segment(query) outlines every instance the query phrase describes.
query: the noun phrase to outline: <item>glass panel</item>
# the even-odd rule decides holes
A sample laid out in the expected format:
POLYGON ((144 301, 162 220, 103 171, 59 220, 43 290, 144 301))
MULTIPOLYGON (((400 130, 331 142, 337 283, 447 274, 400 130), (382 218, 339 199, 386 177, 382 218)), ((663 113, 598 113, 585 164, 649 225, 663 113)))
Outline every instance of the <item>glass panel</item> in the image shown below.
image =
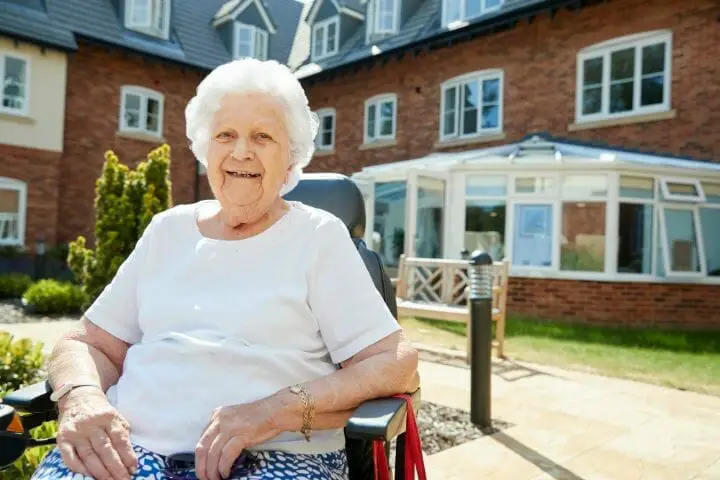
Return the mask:
POLYGON ((326 53, 330 54, 335 52, 336 32, 336 22, 332 22, 327 25, 327 44, 326 53))
POLYGON ((334 115, 326 115, 322 117, 322 127, 321 146, 331 146, 333 142, 332 138, 333 134, 334 122, 334 115))
POLYGON ((378 20, 377 27, 379 31, 392 31, 394 28, 394 0, 379 0, 378 13, 378 20))
POLYGON ((145 26, 149 27, 151 25, 150 10, 150 0, 132 0, 131 15, 131 23, 136 26, 145 26))
POLYGON ((620 196, 627 198, 652 199, 654 198, 654 181, 652 178, 625 176, 620 176, 620 196))
POLYGON ((324 29, 321 27, 315 29, 314 44, 314 52, 315 56, 322 56, 323 52, 324 42, 324 29))
POLYGON ((606 197, 608 188, 608 180, 606 175, 567 175, 563 177, 562 194, 567 197, 606 197))
POLYGON ((507 176, 502 176, 473 175, 466 177, 466 196, 505 196, 507 193, 507 176))
POLYGON ((488 129, 497 128, 499 125, 499 108, 496 106, 487 106, 482 108, 482 129, 488 129))
POLYGON ((466 205, 465 220, 464 249, 471 253, 476 250, 481 250, 489 253, 496 262, 505 258, 505 242, 506 208, 505 202, 467 200, 466 205))
POLYGON ((641 106, 647 106, 651 105, 662 104, 664 100, 664 82, 665 78, 664 75, 654 75, 654 76, 643 78, 641 85, 641 106))
POLYGON ((476 17, 482 13, 482 0, 465 0, 465 19, 476 17))
POLYGON ((462 102, 463 117, 462 115, 462 134, 473 134, 478 132, 478 124, 477 120, 478 112, 478 83, 475 81, 466 83, 463 87, 462 102))
POLYGON ((13 109, 22 110, 25 104, 26 76, 26 61, 21 59, 10 57, 5 57, 2 96, 2 106, 6 108, 13 109))
POLYGON ((452 135, 456 133, 456 115, 457 93, 457 87, 452 87, 445 90, 444 95, 444 106, 445 110, 443 114, 443 135, 452 135))
POLYGON ((485 8, 488 9, 496 7, 502 4, 502 0, 485 0, 485 8))
POLYGON ((400 255, 404 253, 407 184, 403 182, 375 183, 375 198, 374 209, 375 213, 372 249, 379 254, 385 266, 398 267, 400 255))
POLYGON ((483 90, 483 103, 487 104, 490 103, 496 104, 499 100, 499 92, 500 80, 497 78, 493 79, 485 80, 482 82, 483 90))
POLYGON ((585 60, 583 63, 583 88, 582 111, 584 115, 599 113, 602 107, 602 90, 603 60, 602 56, 585 60))
POLYGON ((711 276, 720 276, 720 209, 714 208, 701 208, 699 212, 704 248, 707 275, 711 276))
POLYGON ((367 129, 367 137, 371 139, 375 138, 375 133, 376 129, 375 125, 376 111, 376 104, 372 104, 368 106, 367 129))
POLYGON ((153 12, 154 18, 154 24, 155 28, 159 30, 163 30, 164 28, 165 9, 168 8, 166 4, 168 0, 155 0, 153 12))
POLYGON ((554 182, 552 177, 518 177, 515 181, 515 191, 520 194, 541 193, 548 193, 554 191, 554 182))
POLYGON ((619 227, 617 273, 650 274, 652 265, 653 206, 649 204, 637 204, 619 203, 619 227))
POLYGON ((443 258, 443 219, 445 195, 445 182, 439 179, 429 178, 418 178, 416 227, 415 242, 415 255, 422 258, 443 258))
POLYGON ((720 183, 716 183, 702 182, 702 188, 705 194, 706 200, 707 203, 720 204, 720 183))
POLYGON ((634 89, 633 83, 635 59, 635 47, 616 51, 611 54, 611 65, 610 108, 610 112, 614 113, 628 111, 633 109, 634 89))
POLYGON ((666 43, 660 43, 643 47, 642 52, 642 75, 655 74, 664 72, 665 68, 665 51, 666 43))
POLYGON ((580 271, 603 272, 605 259, 606 220, 606 202, 564 202, 562 206, 562 230, 560 260, 560 269, 567 271, 580 271))
POLYGON ((264 31, 256 30, 255 49, 255 58, 262 60, 265 60, 266 56, 267 48, 266 41, 267 43, 267 36, 264 31))
POLYGON ((582 106, 582 111, 583 115, 588 115, 598 113, 601 111, 602 105, 602 87, 594 87, 592 88, 585 88, 583 93, 582 106))
POLYGON ((126 126, 132 128, 140 128, 140 106, 141 100, 140 96, 133 94, 127 94, 125 97, 125 111, 124 113, 126 126))
POLYGON ((445 4, 446 19, 447 23, 450 23, 461 19, 460 4, 461 0, 444 0, 445 4))
POLYGON ((17 190, 4 189, 0 189, 0 213, 10 213, 15 214, 19 212, 19 202, 20 196, 17 190))
POLYGON ((553 229, 552 204, 516 204, 515 211, 513 250, 513 264, 519 266, 537 266, 550 267, 552 263, 553 240, 552 235, 553 229))
MULTIPOLYGON (((665 182, 668 194, 672 196, 676 196, 694 198, 699 196, 699 193, 697 187, 694 183, 668 182, 665 182)), ((664 200, 665 198, 664 191, 662 197, 664 200)))
POLYGON ((603 60, 602 56, 594 58, 586 59, 583 63, 583 86, 598 86, 602 84, 603 60))
POLYGON ((154 132, 159 132, 159 102, 155 99, 148 99, 147 108, 147 130, 154 132))
POLYGON ((393 133, 393 119, 394 101, 387 101, 380 104, 381 117, 380 136, 391 136, 393 133))
POLYGON ((670 269, 674 272, 699 272, 701 268, 697 246, 694 216, 692 210, 665 208, 664 216, 665 224, 665 234, 669 251, 670 269))

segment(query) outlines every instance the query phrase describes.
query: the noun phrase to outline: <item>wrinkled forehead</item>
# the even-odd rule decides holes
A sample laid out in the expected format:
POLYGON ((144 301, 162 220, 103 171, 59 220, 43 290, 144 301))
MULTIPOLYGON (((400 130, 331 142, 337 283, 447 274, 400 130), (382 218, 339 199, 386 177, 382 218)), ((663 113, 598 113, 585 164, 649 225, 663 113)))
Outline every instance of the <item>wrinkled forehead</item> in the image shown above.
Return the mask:
POLYGON ((287 124, 286 108, 277 97, 261 92, 249 92, 247 93, 229 93, 222 96, 213 119, 216 125, 220 124, 239 127, 245 125, 261 124, 270 127, 287 131, 287 124))

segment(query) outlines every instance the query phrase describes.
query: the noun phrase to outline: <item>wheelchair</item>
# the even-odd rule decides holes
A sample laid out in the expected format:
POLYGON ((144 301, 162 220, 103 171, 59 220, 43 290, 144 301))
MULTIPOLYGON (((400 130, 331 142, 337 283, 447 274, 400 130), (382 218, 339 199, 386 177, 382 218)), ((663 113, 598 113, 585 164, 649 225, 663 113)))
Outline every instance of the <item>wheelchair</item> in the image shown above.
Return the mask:
MULTIPOLYGON (((330 212, 343 221, 375 285, 393 314, 397 319, 397 309, 394 289, 378 255, 367 247, 362 239, 366 223, 364 201, 360 190, 348 177, 338 174, 304 174, 298 186, 284 197, 288 200, 297 201, 330 212)), ((384 442, 387 456, 394 441, 396 453, 394 479, 399 480, 405 478, 404 468, 406 411, 407 404, 404 400, 396 398, 381 398, 365 402, 357 408, 344 429, 350 480, 368 480, 374 478, 372 447, 374 441, 384 442)), ((51 388, 47 380, 26 387, 7 395, 0 404, 0 470, 7 468, 22 455, 26 449, 55 443, 55 438, 33 439, 28 431, 47 421, 56 420, 58 412, 50 398, 51 388)), ((418 411, 420 403, 420 388, 411 394, 413 410, 418 411)))

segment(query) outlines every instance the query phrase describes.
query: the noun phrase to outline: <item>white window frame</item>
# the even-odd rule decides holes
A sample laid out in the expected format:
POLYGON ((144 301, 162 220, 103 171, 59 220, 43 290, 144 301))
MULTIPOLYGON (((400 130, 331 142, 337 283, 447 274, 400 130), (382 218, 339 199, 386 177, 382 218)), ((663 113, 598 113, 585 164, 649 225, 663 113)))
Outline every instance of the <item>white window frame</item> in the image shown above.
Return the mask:
POLYGON ((0 80, 4 82, 5 78, 5 70, 6 58, 12 58, 23 61, 25 64, 25 82, 24 89, 25 95, 23 109, 17 109, 4 107, 2 103, 4 99, 4 86, 0 93, 0 112, 12 115, 25 116, 29 115, 30 109, 30 101, 31 97, 30 93, 31 81, 30 75, 31 71, 31 59, 24 55, 12 52, 14 53, 5 52, 7 53, 0 53, 0 80))
POLYGON ((268 52, 268 32, 259 27, 238 22, 234 22, 233 29, 233 56, 235 59, 240 58, 239 49, 239 43, 240 32, 244 29, 250 30, 251 40, 250 46, 252 53, 251 57, 261 60, 267 60, 268 52), (262 38, 263 51, 258 52, 257 38, 262 38))
POLYGON ((660 180, 660 186, 662 191, 663 199, 667 201, 678 202, 697 202, 704 203, 706 199, 701 183, 699 179, 674 178, 668 177, 662 177, 660 180), (677 184, 691 186, 695 188, 698 194, 693 196, 691 195, 673 194, 669 192, 668 184, 677 184))
POLYGON ((401 0, 392 0, 393 15, 392 20, 393 25, 391 29, 382 29, 380 23, 380 2, 384 0, 373 0, 372 6, 373 10, 372 15, 372 25, 373 33, 378 34, 393 34, 397 33, 399 25, 400 8, 401 0))
POLYGON ((487 7, 487 0, 481 0, 482 4, 480 13, 472 17, 468 17, 466 11, 466 4, 468 0, 442 0, 442 25, 446 27, 457 21, 462 22, 466 22, 495 11, 501 8, 505 2, 505 0, 501 0, 497 6, 487 7), (451 21, 448 18, 449 5, 453 3, 459 4, 458 9, 460 13, 460 19, 451 21))
MULTIPOLYGON (((22 181, 5 177, 0 177, 0 190, 10 190, 17 191, 19 199, 18 204, 18 214, 17 221, 18 237, 15 239, 4 239, 0 238, 0 246, 24 246, 25 242, 25 234, 27 202, 27 184, 22 181)), ((4 214, 0 213, 0 217, 4 214)))
POLYGON ((334 108, 326 108, 315 111, 316 115, 318 116, 319 122, 318 132, 316 136, 315 148, 319 151, 332 151, 335 147, 335 140, 337 127, 336 112, 334 108), (333 126, 331 134, 331 145, 322 145, 323 125, 323 119, 329 116, 333 118, 333 126))
POLYGON ((365 102, 364 111, 363 133, 364 143, 367 144, 394 140, 396 136, 397 126, 397 95, 393 93, 385 93, 368 98, 365 102), (392 115, 392 132, 388 135, 380 135, 380 128, 381 124, 380 119, 380 105, 391 100, 393 106, 392 115), (368 135, 369 110, 371 106, 375 106, 376 117, 375 122, 375 130, 372 137, 368 135))
POLYGON ((591 122, 664 112, 671 110, 672 64, 673 43, 672 32, 668 30, 662 30, 621 37, 585 48, 578 53, 576 68, 576 123, 591 122), (610 58, 612 53, 629 48, 634 48, 636 53, 633 80, 634 84, 633 99, 633 109, 623 112, 610 113, 610 58), (640 105, 642 88, 642 48, 656 43, 665 43, 664 98, 662 103, 644 107, 640 105), (584 61, 599 57, 603 58, 603 66, 601 88, 601 108, 599 113, 583 114, 584 77, 584 61))
POLYGON ((339 16, 336 15, 325 20, 315 23, 312 28, 311 47, 312 60, 320 60, 329 57, 338 53, 339 49, 340 27, 339 16), (328 32, 330 24, 334 24, 336 32, 332 51, 328 50, 328 32), (322 45, 322 52, 317 55, 315 46, 316 42, 316 30, 323 30, 322 45))
POLYGON ((125 5, 125 27, 142 33, 167 39, 169 38, 170 11, 172 7, 172 0, 126 0, 125 5), (133 11, 137 5, 145 5, 149 13, 148 22, 138 23, 133 22, 133 11), (161 14, 157 11, 164 5, 164 10, 162 11, 161 26, 153 25, 153 19, 159 18, 161 14))
POLYGON ((164 94, 141 86, 126 85, 121 88, 120 103, 119 132, 139 133, 158 137, 162 137, 164 124, 164 94), (140 96, 140 127, 131 127, 127 125, 125 120, 126 104, 126 96, 129 94, 140 96), (159 104, 158 113, 158 133, 147 129, 147 109, 148 99, 152 99, 157 100, 159 104))
POLYGON ((455 77, 442 83, 441 90, 439 137, 441 142, 457 139, 464 139, 480 137, 484 135, 502 133, 503 129, 504 77, 504 71, 500 69, 493 69, 474 72, 455 77), (462 134, 462 116, 460 110, 462 85, 473 81, 478 83, 478 111, 477 124, 478 130, 474 133, 462 134), (482 129, 482 81, 499 79, 498 100, 498 127, 482 129), (448 134, 444 134, 445 102, 445 94, 447 89, 458 87, 456 97, 455 122, 454 133, 448 134))
POLYGON ((663 251, 663 257, 665 277, 707 277, 706 260, 698 207, 668 202, 660 201, 658 211, 659 215, 660 239, 663 251), (683 210, 691 212, 693 220, 694 231, 696 242, 695 247, 697 251, 700 271, 676 271, 671 269, 670 254, 667 235, 668 234, 665 217, 665 212, 667 209, 674 210, 683 210))

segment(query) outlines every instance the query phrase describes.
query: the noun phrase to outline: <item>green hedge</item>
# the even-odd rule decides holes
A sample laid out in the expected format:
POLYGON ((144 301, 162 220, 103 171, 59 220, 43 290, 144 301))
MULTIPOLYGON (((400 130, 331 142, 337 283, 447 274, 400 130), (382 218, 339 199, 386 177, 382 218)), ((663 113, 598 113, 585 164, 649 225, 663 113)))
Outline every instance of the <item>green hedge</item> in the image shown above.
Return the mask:
POLYGON ((8 274, 0 274, 0 299, 16 298, 20 298, 31 285, 32 284, 32 280, 30 276, 24 274, 14 273, 8 274))
POLYGON ((83 305, 87 302, 87 296, 80 286, 68 282, 46 279, 33 284, 23 295, 23 300, 26 304, 31 312, 41 314, 69 314, 80 313, 83 305))

